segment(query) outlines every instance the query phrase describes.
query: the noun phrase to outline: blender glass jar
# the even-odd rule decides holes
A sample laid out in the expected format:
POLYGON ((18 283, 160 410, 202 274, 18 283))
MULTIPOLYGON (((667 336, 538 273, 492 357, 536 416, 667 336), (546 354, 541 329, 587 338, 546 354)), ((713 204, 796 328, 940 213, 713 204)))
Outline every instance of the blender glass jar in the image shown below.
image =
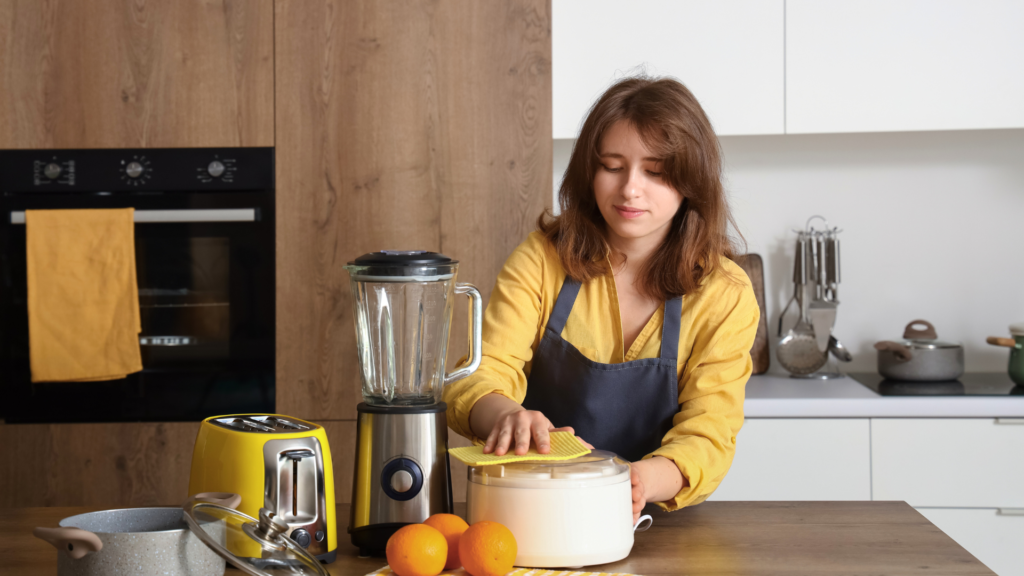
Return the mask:
POLYGON ((351 278, 357 344, 363 398, 368 404, 409 406, 430 405, 440 402, 443 385, 469 375, 479 366, 481 355, 482 299, 476 288, 469 284, 457 283, 458 262, 441 254, 422 251, 382 251, 361 256, 345 266, 351 278), (450 374, 444 373, 454 294, 468 294, 470 298, 470 320, 469 362, 450 374))

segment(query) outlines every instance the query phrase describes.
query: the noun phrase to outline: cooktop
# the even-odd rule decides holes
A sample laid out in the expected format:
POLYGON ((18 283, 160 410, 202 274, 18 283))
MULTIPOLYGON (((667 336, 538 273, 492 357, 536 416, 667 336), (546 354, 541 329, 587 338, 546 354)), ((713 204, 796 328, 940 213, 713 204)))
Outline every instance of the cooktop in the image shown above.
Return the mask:
POLYGON ((1024 395, 1024 386, 1015 385, 1006 372, 984 373, 966 373, 956 380, 936 382, 913 382, 888 380, 876 373, 850 373, 848 376, 879 394, 885 396, 961 396, 965 395, 990 396, 1024 395))

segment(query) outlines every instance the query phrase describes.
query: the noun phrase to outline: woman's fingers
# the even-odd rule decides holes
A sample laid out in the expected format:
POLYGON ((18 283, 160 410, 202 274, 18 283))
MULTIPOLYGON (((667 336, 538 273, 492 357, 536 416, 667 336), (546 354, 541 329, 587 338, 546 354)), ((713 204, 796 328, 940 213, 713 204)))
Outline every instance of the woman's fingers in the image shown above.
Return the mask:
MULTIPOLYGON (((563 431, 568 432, 571 434, 575 435, 574 429, 570 426, 564 426, 566 427, 554 428, 549 428, 549 432, 559 432, 563 431)), ((550 422, 549 425, 550 427, 550 422)))
POLYGON ((639 473, 635 466, 631 466, 630 471, 630 475, 632 498, 633 521, 635 526, 646 503, 645 492, 644 485, 639 473))
POLYGON ((546 422, 534 421, 532 430, 534 442, 537 448, 538 453, 543 454, 548 454, 550 451, 550 442, 548 428, 550 424, 546 422))
POLYGON ((521 419, 519 423, 517 424, 515 434, 515 455, 523 455, 527 453, 529 449, 532 437, 529 422, 521 419))
POLYGON ((501 456, 506 454, 512 441, 512 428, 508 425, 502 425, 498 432, 498 433, 494 448, 494 455, 501 456))

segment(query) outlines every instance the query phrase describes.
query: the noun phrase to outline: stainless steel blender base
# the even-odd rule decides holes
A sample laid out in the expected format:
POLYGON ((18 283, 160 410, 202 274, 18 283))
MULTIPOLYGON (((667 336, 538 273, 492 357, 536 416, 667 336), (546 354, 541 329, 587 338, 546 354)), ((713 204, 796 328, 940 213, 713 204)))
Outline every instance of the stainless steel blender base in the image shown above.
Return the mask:
POLYGON ((361 554, 383 555, 388 537, 404 525, 422 522, 432 514, 453 512, 450 465, 447 450, 446 404, 440 403, 428 406, 379 406, 360 403, 358 407, 356 461, 349 532, 354 545, 360 548, 361 554))

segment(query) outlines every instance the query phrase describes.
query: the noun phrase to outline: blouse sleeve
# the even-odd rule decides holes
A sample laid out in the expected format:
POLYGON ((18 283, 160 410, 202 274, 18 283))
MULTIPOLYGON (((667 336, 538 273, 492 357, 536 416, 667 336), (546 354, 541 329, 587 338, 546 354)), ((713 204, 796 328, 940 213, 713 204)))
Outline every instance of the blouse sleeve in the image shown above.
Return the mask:
POLYGON ((730 279, 716 284, 723 287, 701 295, 708 301, 691 323, 699 332, 694 341, 692 352, 679 380, 679 412, 673 417, 673 426, 663 438, 661 447, 645 457, 662 456, 674 462, 688 483, 673 499, 657 504, 665 510, 675 510, 704 501, 718 486, 730 468, 735 450, 736 436, 743 423, 743 406, 745 385, 752 372, 750 352, 756 333, 760 312, 748 279, 737 266, 734 273, 742 275, 742 283, 730 279))
POLYGON ((533 347, 540 331, 541 313, 541 289, 544 278, 544 239, 536 234, 532 235, 510 255, 498 276, 484 315, 481 364, 474 373, 445 387, 442 396, 448 407, 446 415, 448 424, 455 432, 477 443, 483 443, 473 432, 469 423, 470 411, 480 398, 491 393, 499 393, 519 403, 525 400, 529 367, 533 354, 533 347))

